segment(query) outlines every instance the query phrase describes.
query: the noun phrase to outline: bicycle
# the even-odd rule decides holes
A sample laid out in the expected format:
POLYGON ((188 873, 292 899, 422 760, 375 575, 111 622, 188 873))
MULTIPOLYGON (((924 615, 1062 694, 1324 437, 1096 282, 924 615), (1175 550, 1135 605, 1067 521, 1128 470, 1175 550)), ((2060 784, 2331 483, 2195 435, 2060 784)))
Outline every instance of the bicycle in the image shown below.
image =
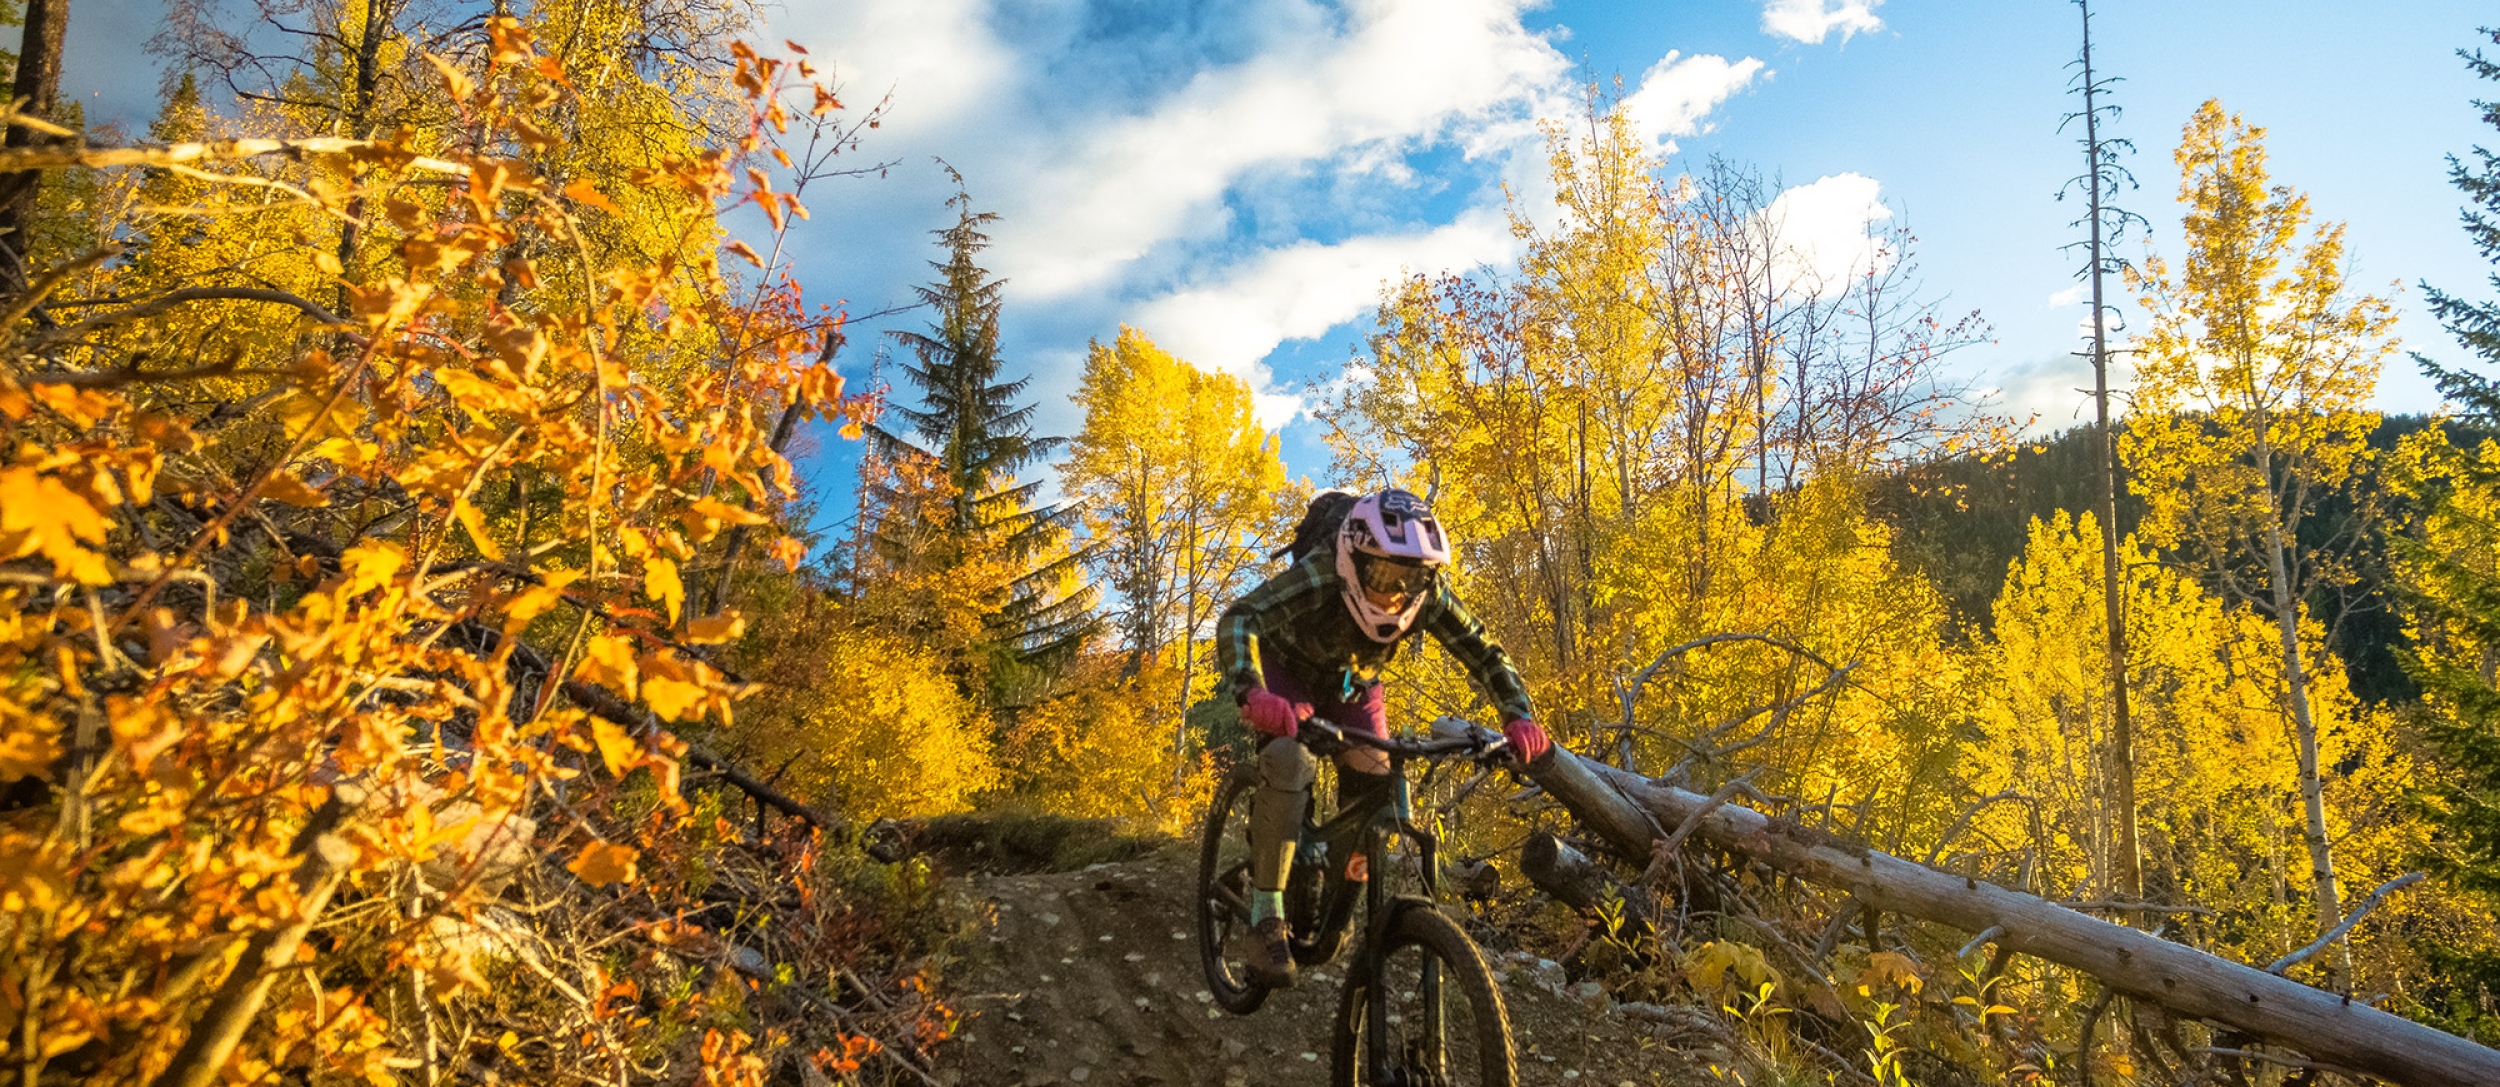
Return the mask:
MULTIPOLYGON (((1438 906, 1437 836, 1414 821, 1405 763, 1418 758, 1433 762, 1424 783, 1448 760, 1463 758, 1481 768, 1473 786, 1508 763, 1506 740, 1460 719, 1434 721, 1430 740, 1392 739, 1349 732, 1317 719, 1302 723, 1297 738, 1323 759, 1358 745, 1388 754, 1394 787, 1321 823, 1308 806, 1284 897, 1295 963, 1308 968, 1332 963, 1345 948, 1359 901, 1365 918, 1332 1025, 1331 1083, 1337 1087, 1514 1087, 1517 1072, 1508 1018, 1499 989, 1474 940, 1438 906), (1390 849, 1398 839, 1407 843, 1422 895, 1391 895, 1385 886, 1398 865, 1390 849), (1451 1015, 1453 999, 1465 1003, 1463 1013, 1451 1015)), ((1249 804, 1258 786, 1257 766, 1245 762, 1218 787, 1203 828, 1197 891, 1198 936, 1202 962, 1214 1002, 1233 1014, 1249 1014, 1262 1006, 1270 990, 1251 981, 1235 941, 1248 933, 1252 879, 1248 853, 1249 804)))

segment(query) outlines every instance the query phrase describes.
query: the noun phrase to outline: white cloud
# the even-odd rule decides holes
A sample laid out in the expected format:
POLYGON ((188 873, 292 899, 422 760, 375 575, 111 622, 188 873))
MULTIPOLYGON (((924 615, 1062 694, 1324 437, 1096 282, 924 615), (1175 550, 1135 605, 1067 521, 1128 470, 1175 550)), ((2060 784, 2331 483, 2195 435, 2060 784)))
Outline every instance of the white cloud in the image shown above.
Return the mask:
POLYGON ((999 232, 1000 265, 1028 298, 1056 298, 1099 287, 1161 242, 1210 231, 1223 194, 1250 171, 1357 156, 1369 145, 1428 141, 1476 128, 1533 118, 1565 89, 1568 61, 1518 20, 1527 0, 1354 0, 1343 30, 1315 30, 1230 68, 1206 71, 1146 113, 1115 120, 1074 143, 1023 185, 999 232))
POLYGON ((1825 288, 1839 286, 1849 278, 1888 266, 1897 256, 1871 228, 1893 214, 1882 202, 1879 182, 1858 173, 1832 175, 1782 192, 1766 210, 1788 252, 1778 271, 1785 282, 1825 288))
POLYGON ((1692 135, 1705 130, 1701 119, 1722 102, 1749 83, 1765 68, 1762 61, 1749 57, 1733 63, 1718 55, 1685 56, 1671 50, 1642 76, 1638 89, 1624 100, 1621 106, 1652 146, 1663 144, 1672 149, 1671 138, 1692 135))
POLYGON ((2078 283, 2053 293, 2047 300, 2046 305, 2050 308, 2060 308, 2088 303, 2090 296, 2090 287, 2088 283, 2078 283))
POLYGON ((852 106, 864 108, 891 94, 894 122, 922 132, 941 129, 989 102, 1014 73, 1016 56, 990 32, 985 16, 986 0, 914 0, 908 3, 842 4, 795 23, 788 29, 814 44, 816 56, 832 58, 834 72, 852 106))
POLYGON ((1820 44, 1832 30, 1840 30, 1844 42, 1856 33, 1876 31, 1883 24, 1874 11, 1884 0, 1765 0, 1762 24, 1763 32, 1809 44, 1820 44))
POLYGON ((1266 251, 1218 283, 1173 293, 1146 304, 1129 320, 1167 350, 1198 365, 1242 376, 1257 392, 1257 412, 1261 426, 1275 430, 1291 420, 1304 407, 1299 395, 1275 390, 1262 360, 1285 340, 1316 337, 1374 307, 1384 282, 1408 273, 1468 268, 1513 257, 1517 246, 1500 211, 1481 208, 1446 226, 1413 233, 1365 236, 1327 245, 1307 241, 1266 251))

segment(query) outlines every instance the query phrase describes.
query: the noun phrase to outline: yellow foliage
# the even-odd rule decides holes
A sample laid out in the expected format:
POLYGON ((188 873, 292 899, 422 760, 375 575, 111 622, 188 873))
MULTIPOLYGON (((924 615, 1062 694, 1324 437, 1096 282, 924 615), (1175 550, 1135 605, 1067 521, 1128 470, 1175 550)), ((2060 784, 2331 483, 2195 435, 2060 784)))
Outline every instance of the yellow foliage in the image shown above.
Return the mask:
POLYGON ((1138 830, 1180 835, 1197 819, 1214 779, 1214 769, 1202 753, 1183 754, 1174 734, 1182 713, 1174 699, 1180 683, 1171 664, 1149 660, 1132 675, 1123 675, 1126 654, 1091 654, 1079 660, 1066 680, 1069 693, 1018 714, 999 751, 1012 800, 1054 815, 1125 820, 1138 830), (1175 760, 1186 759, 1176 772, 1175 760))

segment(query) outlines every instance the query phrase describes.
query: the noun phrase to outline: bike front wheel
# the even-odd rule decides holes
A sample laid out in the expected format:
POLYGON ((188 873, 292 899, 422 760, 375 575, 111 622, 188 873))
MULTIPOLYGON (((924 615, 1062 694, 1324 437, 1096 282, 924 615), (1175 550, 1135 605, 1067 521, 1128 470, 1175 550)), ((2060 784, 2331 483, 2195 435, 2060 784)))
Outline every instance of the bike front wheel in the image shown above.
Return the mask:
POLYGON ((1235 1014, 1249 1014, 1262 1005, 1270 990, 1250 980, 1244 948, 1249 930, 1249 901, 1253 886, 1248 836, 1250 805, 1258 787, 1255 773, 1238 773, 1228 776, 1213 796, 1202 831, 1201 854, 1195 897, 1199 949, 1208 989, 1218 1007, 1235 1014))
POLYGON ((1454 921, 1425 903, 1412 903, 1397 911, 1378 947, 1365 949, 1342 991, 1332 1037, 1332 1087, 1514 1087, 1518 1076, 1506 1009, 1495 980, 1474 943, 1454 921))

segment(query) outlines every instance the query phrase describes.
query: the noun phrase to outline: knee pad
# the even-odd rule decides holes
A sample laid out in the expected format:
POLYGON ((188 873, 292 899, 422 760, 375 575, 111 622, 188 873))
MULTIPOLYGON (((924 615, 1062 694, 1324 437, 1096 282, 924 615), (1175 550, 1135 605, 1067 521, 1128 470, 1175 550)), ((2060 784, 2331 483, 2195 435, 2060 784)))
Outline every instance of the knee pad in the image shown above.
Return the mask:
POLYGON ((1316 778, 1316 761, 1302 744, 1288 739, 1277 738, 1267 741, 1258 752, 1259 779, 1263 787, 1282 792, 1297 793, 1308 789, 1316 778))

